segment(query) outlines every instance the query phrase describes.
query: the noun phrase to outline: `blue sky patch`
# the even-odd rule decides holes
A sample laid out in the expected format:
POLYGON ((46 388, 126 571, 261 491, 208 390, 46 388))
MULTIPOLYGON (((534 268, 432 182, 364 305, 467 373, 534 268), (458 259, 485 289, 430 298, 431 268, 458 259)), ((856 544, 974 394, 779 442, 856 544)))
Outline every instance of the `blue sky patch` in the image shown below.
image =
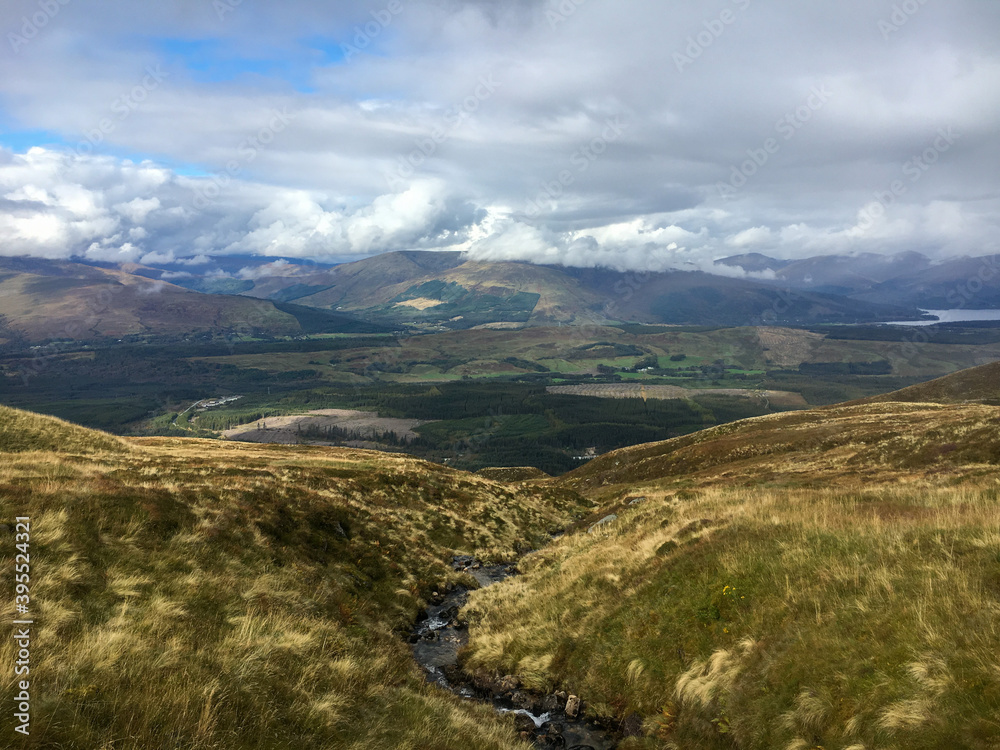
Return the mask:
POLYGON ((324 38, 310 39, 306 45, 293 49, 259 49, 255 55, 248 55, 223 40, 213 38, 197 40, 163 38, 151 40, 169 66, 185 68, 193 80, 204 83, 247 82, 259 87, 262 78, 288 86, 300 93, 316 93, 311 80, 313 68, 342 62, 345 57, 340 44, 324 38))

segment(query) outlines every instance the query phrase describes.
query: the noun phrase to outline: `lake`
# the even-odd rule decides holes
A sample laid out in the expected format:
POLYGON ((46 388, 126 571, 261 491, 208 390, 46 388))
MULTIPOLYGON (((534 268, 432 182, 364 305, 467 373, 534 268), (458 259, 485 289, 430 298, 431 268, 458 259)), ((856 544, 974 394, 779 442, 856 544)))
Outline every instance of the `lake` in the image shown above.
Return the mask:
POLYGON ((1000 310, 980 310, 959 309, 955 310, 923 310, 921 311, 938 317, 936 321, 921 320, 917 321, 894 321, 887 325, 911 326, 924 326, 942 323, 954 323, 984 321, 1000 321, 1000 310))

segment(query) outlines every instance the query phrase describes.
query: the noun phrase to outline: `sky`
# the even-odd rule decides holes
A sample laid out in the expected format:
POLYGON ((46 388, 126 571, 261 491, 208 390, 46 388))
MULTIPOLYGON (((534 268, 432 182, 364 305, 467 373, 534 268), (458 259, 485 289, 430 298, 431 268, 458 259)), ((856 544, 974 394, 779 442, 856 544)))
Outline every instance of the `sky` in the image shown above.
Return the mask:
POLYGON ((6 0, 0 17, 0 254, 145 263, 198 262, 210 256, 252 254, 340 263, 396 250, 465 250, 476 258, 643 270, 710 266, 716 258, 753 251, 786 259, 838 253, 919 251, 937 259, 1000 253, 1000 3, 989 0, 342 0, 269 3, 249 0, 6 0))

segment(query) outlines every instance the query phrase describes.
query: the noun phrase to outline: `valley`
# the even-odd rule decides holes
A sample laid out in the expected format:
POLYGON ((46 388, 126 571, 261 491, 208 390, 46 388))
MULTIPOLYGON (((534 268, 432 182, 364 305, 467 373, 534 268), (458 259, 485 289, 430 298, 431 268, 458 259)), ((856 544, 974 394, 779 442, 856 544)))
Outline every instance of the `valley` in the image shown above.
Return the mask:
POLYGON ((1000 358, 1000 329, 975 326, 888 327, 832 326, 810 328, 752 327, 729 328, 625 325, 533 327, 520 330, 472 330, 437 333, 321 333, 291 337, 155 336, 56 342, 45 345, 8 345, 0 350, 0 397, 5 403, 121 434, 233 438, 235 429, 271 418, 301 425, 261 435, 246 427, 238 432, 252 440, 335 444, 398 451, 471 471, 494 466, 532 466, 554 476, 578 467, 579 457, 676 436, 742 418, 875 396, 1000 358), (306 416, 319 410, 361 411, 377 430, 306 416), (240 397, 205 409, 199 402, 240 397))
POLYGON ((469 634, 453 675, 511 707, 555 704, 538 737, 557 732, 559 696, 579 696, 581 717, 608 728, 619 750, 756 747, 990 747, 1000 739, 996 583, 1000 574, 1000 528, 997 517, 1000 417, 997 365, 986 365, 895 393, 846 404, 768 415, 605 454, 555 479, 527 472, 468 474, 401 455, 334 447, 262 445, 185 437, 121 438, 0 406, 0 507, 6 517, 32 517, 38 663, 33 665, 42 743, 85 748, 111 730, 154 745, 167 735, 192 748, 403 747, 528 749, 522 717, 438 689, 411 659, 407 634, 423 608, 472 588, 468 603, 448 616, 469 634), (473 574, 477 562, 515 564, 522 573, 482 589, 473 574))
POLYGON ((0 615, 10 629, 0 641, 1 750, 1000 750, 1000 8, 1000 2, 896 0, 875 3, 621 0, 336 0, 332 2, 9 0, 0 10, 10 51, 0 63, 0 615))

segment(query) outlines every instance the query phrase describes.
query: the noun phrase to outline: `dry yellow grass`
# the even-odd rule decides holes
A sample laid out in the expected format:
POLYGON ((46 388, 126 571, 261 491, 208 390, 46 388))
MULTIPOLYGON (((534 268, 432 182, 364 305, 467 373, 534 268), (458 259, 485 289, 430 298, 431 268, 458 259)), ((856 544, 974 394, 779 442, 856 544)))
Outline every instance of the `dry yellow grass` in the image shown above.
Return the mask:
MULTIPOLYGON (((447 563, 456 551, 510 558, 522 545, 537 545, 580 510, 580 498, 559 489, 518 489, 404 457, 352 450, 273 446, 161 438, 119 440, 50 419, 4 409, 0 415, 0 514, 31 517, 31 612, 37 618, 32 643, 33 740, 38 747, 92 748, 455 748, 522 748, 508 721, 426 686, 401 636, 431 590, 458 578, 447 563)), ((11 528, 1 536, 0 564, 10 570, 15 552, 11 528)), ((0 617, 14 619, 10 578, 0 603, 0 617)), ((13 663, 13 642, 0 643, 0 659, 13 663)), ((1 684, 10 695, 14 676, 8 669, 1 684)))
POLYGON ((604 508, 565 537, 522 561, 525 576, 474 594, 467 610, 475 623, 465 661, 467 668, 522 675, 534 688, 571 690, 588 699, 593 714, 621 718, 633 712, 644 717, 648 737, 628 740, 622 748, 877 748, 884 750, 1000 747, 1000 409, 982 405, 878 404, 766 417, 713 429, 692 436, 611 453, 555 482, 585 491, 604 508), (587 531, 594 522, 613 511, 618 519, 587 531))

